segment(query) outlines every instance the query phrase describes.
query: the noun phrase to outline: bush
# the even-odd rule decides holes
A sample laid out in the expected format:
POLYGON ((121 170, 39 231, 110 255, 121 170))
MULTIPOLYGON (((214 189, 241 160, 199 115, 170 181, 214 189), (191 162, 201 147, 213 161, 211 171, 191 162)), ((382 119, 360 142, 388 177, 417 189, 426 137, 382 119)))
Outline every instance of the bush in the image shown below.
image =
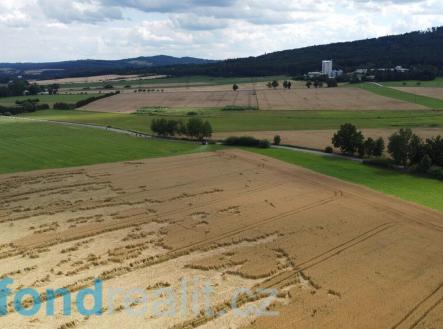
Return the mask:
POLYGON ((325 153, 329 153, 332 154, 333 152, 333 148, 330 146, 329 146, 325 148, 325 153))
POLYGON ((53 109, 62 110, 72 110, 76 108, 76 105, 74 104, 70 104, 62 102, 58 102, 53 105, 53 109))
POLYGON ((222 108, 222 111, 245 111, 258 110, 258 108, 257 107, 247 106, 243 106, 229 105, 222 108))
POLYGON ((191 112, 187 112, 187 116, 193 116, 198 115, 198 113, 194 111, 189 111, 191 112))
POLYGON ((18 105, 21 105, 27 102, 32 103, 38 103, 39 101, 39 99, 37 98, 33 99, 19 100, 17 100, 14 102, 18 105))
POLYGON ((45 110, 50 109, 50 106, 47 104, 36 104, 36 110, 45 110))
POLYGON ((427 173, 432 177, 438 179, 443 180, 443 168, 441 167, 436 166, 432 166, 428 171, 427 173))
POLYGON ((260 140, 253 137, 247 136, 243 136, 239 137, 235 136, 231 136, 224 140, 223 144, 231 146, 243 146, 252 147, 269 148, 271 143, 267 140, 260 140))
POLYGON ((395 168, 395 164, 393 161, 393 160, 386 158, 377 158, 375 159, 370 159, 364 160, 364 164, 373 166, 377 167, 386 168, 392 169, 395 168))
POLYGON ((432 160, 429 155, 426 154, 420 161, 417 166, 416 169, 417 172, 422 173, 426 173, 431 169, 432 165, 432 160))
POLYGON ((274 135, 274 145, 280 145, 281 141, 281 137, 280 135, 276 135, 275 137, 274 135))

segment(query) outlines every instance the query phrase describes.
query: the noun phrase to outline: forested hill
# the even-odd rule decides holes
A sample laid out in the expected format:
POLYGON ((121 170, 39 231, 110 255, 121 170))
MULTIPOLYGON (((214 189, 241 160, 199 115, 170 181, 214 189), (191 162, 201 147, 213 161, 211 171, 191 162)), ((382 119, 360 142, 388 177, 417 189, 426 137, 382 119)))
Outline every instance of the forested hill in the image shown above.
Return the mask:
POLYGON ((321 60, 328 59, 333 59, 336 67, 349 71, 359 68, 392 67, 399 65, 406 67, 428 65, 436 68, 441 75, 443 68, 443 27, 429 29, 425 32, 414 32, 398 35, 348 42, 337 43, 276 52, 256 57, 232 59, 221 62, 200 66, 192 65, 155 68, 156 72, 161 73, 179 75, 245 76, 258 76, 280 74, 298 75, 311 71, 317 71, 321 69, 321 60))
POLYGON ((21 75, 26 78, 41 79, 70 77, 99 75, 106 74, 128 74, 149 73, 151 68, 159 66, 184 65, 188 64, 195 65, 213 63, 217 61, 188 57, 181 57, 181 58, 163 55, 142 57, 118 60, 83 60, 40 63, 0 63, 0 74, 12 76, 21 75))

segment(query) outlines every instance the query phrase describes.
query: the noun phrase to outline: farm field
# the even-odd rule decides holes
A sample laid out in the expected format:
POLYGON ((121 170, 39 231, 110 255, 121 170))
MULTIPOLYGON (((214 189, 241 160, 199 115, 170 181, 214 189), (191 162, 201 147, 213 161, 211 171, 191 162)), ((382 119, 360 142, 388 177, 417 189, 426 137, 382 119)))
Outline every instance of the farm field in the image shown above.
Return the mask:
POLYGON ((278 111, 222 111, 218 109, 197 110, 187 109, 164 110, 154 110, 147 114, 111 113, 103 113, 84 111, 66 111, 48 110, 25 114, 26 117, 49 120, 88 123, 116 127, 150 133, 150 123, 154 118, 165 117, 186 120, 191 116, 186 115, 191 111, 197 113, 196 117, 210 121, 216 133, 245 131, 296 130, 311 130, 338 129, 341 124, 348 122, 355 124, 360 128, 389 128, 398 129, 402 127, 417 128, 443 128, 443 111, 424 110, 398 111, 278 111))
POLYGON ((15 106, 17 100, 22 101, 30 99, 39 99, 39 104, 47 104, 51 106, 55 103, 59 102, 70 103, 75 103, 81 100, 91 97, 100 95, 96 93, 91 93, 86 95, 84 94, 68 94, 46 95, 32 95, 26 96, 4 97, 0 97, 0 106, 15 106))
POLYGON ((358 110, 406 110, 421 109, 425 108, 424 106, 373 94, 373 93, 358 88, 346 87, 340 88, 317 88, 306 89, 308 88, 293 90, 261 90, 257 92, 259 107, 262 110, 358 110))
MULTIPOLYGON (((66 84, 74 84, 78 83, 82 84, 95 83, 111 82, 123 80, 126 81, 138 80, 141 79, 139 75, 127 75, 109 74, 107 75, 103 75, 84 77, 76 77, 56 79, 46 80, 41 80, 29 81, 32 83, 36 83, 40 85, 59 84, 63 85, 66 84)), ((144 79, 155 79, 162 78, 165 76, 153 76, 149 77, 144 77, 144 79)))
MULTIPOLYGON (((134 80, 121 80, 111 83, 115 87, 123 87, 126 85, 130 85, 135 87, 144 86, 153 88, 160 87, 167 87, 168 85, 183 86, 183 87, 195 85, 203 86, 218 85, 232 85, 235 83, 239 84, 277 80, 282 80, 289 79, 289 77, 283 76, 250 77, 236 77, 230 78, 202 76, 191 76, 187 77, 172 77, 155 79, 145 78, 134 80)), ((103 82, 92 82, 90 83, 67 83, 62 85, 61 87, 70 89, 83 88, 88 88, 103 87, 103 82)))
MULTIPOLYGON (((62 299, 57 300, 56 316, 23 317, 14 312, 0 318, 0 326, 11 328, 81 328, 138 327, 149 322, 150 328, 189 328, 199 326, 206 328, 284 328, 297 326, 303 328, 408 328, 415 323, 423 327, 438 327, 441 323, 437 314, 442 298, 441 273, 443 269, 443 231, 443 214, 258 154, 230 150, 162 158, 0 176, 0 216, 1 274, 7 274, 15 280, 11 287, 13 292, 21 286, 32 287, 42 293, 48 288, 67 287, 74 296, 83 287, 92 287, 96 277, 103 280, 104 302, 101 316, 60 315, 62 299), (187 313, 158 317, 152 315, 152 303, 170 293, 178 294, 184 279, 201 288, 208 281, 212 288, 211 304, 217 316, 205 317, 203 301, 187 313), (269 310, 280 312, 276 317, 237 316, 228 303, 239 286, 255 292, 264 288, 277 289, 278 297, 269 310), (126 302, 130 310, 139 312, 138 316, 128 315, 121 292, 110 297, 107 288, 133 289, 131 302, 126 302), (152 293, 158 287, 169 288, 149 301, 145 310, 140 294, 152 293)), ((241 307, 263 307, 264 295, 241 299, 241 307)), ((163 303, 162 311, 174 306, 163 303)))
POLYGON ((395 89, 405 92, 413 94, 435 98, 442 100, 443 100, 443 88, 421 87, 395 87, 395 89))
POLYGON ((261 110, 382 110, 409 110, 426 109, 424 106, 377 95, 359 88, 345 88, 295 89, 291 90, 273 89, 242 90, 235 92, 225 86, 225 90, 210 90, 192 91, 180 89, 174 91, 142 93, 124 93, 88 104, 81 109, 99 112, 135 112, 139 109, 145 107, 188 108, 217 108, 234 105, 238 106, 257 107, 261 110))
MULTIPOLYGON (((219 139, 224 139, 230 136, 252 136, 261 139, 273 140, 274 136, 280 135, 282 139, 282 144, 299 146, 309 148, 323 150, 328 146, 332 146, 331 141, 334 134, 337 130, 305 130, 283 131, 247 131, 235 132, 215 133, 212 138, 219 139)), ((374 139, 381 137, 387 142, 389 137, 399 129, 388 128, 383 129, 361 129, 365 137, 370 137, 374 139)), ((412 131, 423 139, 430 138, 440 135, 443 136, 443 128, 417 128, 412 131)))
POLYGON ((28 121, 24 120, 0 117, 0 174, 50 168, 57 168, 120 161, 181 154, 208 150, 210 148, 186 143, 174 143, 166 141, 154 140, 148 141, 132 137, 94 129, 28 121))
POLYGON ((123 112, 130 113, 135 112, 139 109, 145 107, 187 108, 218 108, 230 105, 252 107, 257 107, 256 96, 250 91, 240 91, 236 92, 232 91, 215 91, 189 92, 183 91, 179 92, 147 93, 128 93, 120 94, 107 98, 99 100, 82 107, 82 110, 86 110, 98 112, 123 112))

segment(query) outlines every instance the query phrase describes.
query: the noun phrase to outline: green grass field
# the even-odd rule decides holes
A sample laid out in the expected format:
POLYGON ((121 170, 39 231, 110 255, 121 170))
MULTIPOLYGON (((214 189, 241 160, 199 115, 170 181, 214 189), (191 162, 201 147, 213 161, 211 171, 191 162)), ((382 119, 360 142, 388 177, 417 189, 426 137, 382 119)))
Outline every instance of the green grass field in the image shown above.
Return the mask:
POLYGON ((32 122, 24 120, 4 118, 0 118, 0 173, 11 173, 43 169, 68 167, 129 160, 175 155, 209 150, 215 148, 188 143, 182 143, 154 140, 145 140, 124 135, 88 128, 63 126, 55 124, 32 122))
POLYGON ((386 169, 373 167, 347 160, 333 158, 281 149, 255 149, 249 148, 246 150, 268 156, 315 171, 320 173, 354 183, 366 186, 372 189, 432 208, 438 210, 443 211, 443 185, 441 181, 415 176, 386 169))
POLYGON ((425 106, 432 109, 443 109, 443 100, 441 100, 429 97, 405 92, 395 89, 387 87, 377 85, 369 83, 360 84, 356 85, 361 88, 379 95, 396 99, 408 102, 425 106))
POLYGON ((78 101, 89 98, 94 96, 98 96, 100 94, 76 95, 71 95, 59 94, 57 95, 36 95, 26 96, 6 97, 0 98, 0 106, 16 106, 16 100, 22 101, 29 99, 39 99, 39 104, 47 104, 51 106, 55 103, 59 102, 70 103, 75 103, 78 101))
POLYGON ((278 80, 290 79, 290 77, 284 76, 251 77, 237 77, 228 78, 203 76, 192 76, 188 77, 179 77, 155 79, 124 80, 106 82, 80 83, 72 83, 62 84, 60 88, 87 88, 101 87, 108 83, 116 87, 123 87, 127 85, 134 87, 142 85, 150 85, 154 86, 156 85, 179 84, 188 84, 211 85, 220 85, 227 84, 256 82, 278 80))
MULTIPOLYGON (((213 109, 209 110, 197 110, 198 116, 210 121, 213 126, 215 132, 244 131, 285 130, 328 129, 337 129, 342 124, 348 122, 355 124, 360 128, 396 128, 407 127, 411 128, 424 127, 443 127, 443 111, 429 110, 403 111, 237 111, 224 111, 213 109)), ((70 111, 48 110, 25 114, 27 117, 61 121, 67 121, 96 124, 146 132, 150 133, 150 124, 153 119, 162 116, 185 120, 190 117, 185 114, 192 110, 178 110, 147 114, 100 113, 83 111, 70 111)))
POLYGON ((404 87, 402 86, 411 87, 443 87, 443 78, 436 78, 435 80, 429 81, 419 81, 415 80, 403 81, 398 81, 382 82, 381 84, 386 85, 384 86, 399 87, 404 87), (406 85, 403 84, 406 83, 406 85))

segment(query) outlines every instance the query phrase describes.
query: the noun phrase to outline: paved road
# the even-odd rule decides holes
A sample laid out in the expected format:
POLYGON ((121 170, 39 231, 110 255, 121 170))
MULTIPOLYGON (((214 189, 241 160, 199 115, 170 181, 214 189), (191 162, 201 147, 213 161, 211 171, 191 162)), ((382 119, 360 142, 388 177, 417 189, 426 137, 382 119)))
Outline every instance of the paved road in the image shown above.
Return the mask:
MULTIPOLYGON (((42 122, 61 125, 83 127, 102 130, 131 136, 139 138, 150 139, 156 138, 159 139, 164 139, 144 133, 130 130, 123 129, 92 124, 50 120, 19 117, 5 117, 3 118, 17 119, 31 121, 42 122)), ((364 161, 360 158, 345 156, 333 153, 327 153, 320 151, 302 148, 294 146, 277 146, 273 145, 270 147, 274 148, 283 149, 296 152, 300 152, 324 156, 333 158, 349 160, 361 163, 364 161)), ((196 143, 200 144, 200 142, 184 141, 185 140, 171 139, 167 138, 167 140, 172 141, 179 142, 196 143)), ((216 143, 221 145, 221 142, 216 143)))

